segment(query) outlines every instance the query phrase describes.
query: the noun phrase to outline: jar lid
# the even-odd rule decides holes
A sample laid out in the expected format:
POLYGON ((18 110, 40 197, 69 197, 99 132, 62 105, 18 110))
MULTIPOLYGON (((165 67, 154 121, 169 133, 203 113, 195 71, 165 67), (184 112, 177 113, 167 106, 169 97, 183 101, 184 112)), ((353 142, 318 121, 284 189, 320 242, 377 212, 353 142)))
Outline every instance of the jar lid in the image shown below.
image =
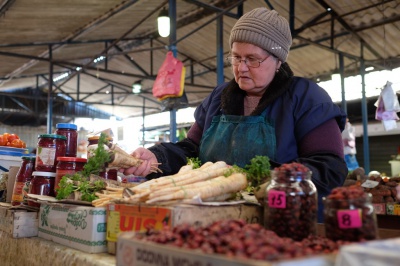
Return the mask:
POLYGON ((21 159, 24 160, 35 161, 36 157, 37 156, 22 156, 21 159))
POLYGON ((87 160, 86 158, 74 157, 57 157, 57 160, 60 161, 76 162, 85 162, 86 164, 87 160))
POLYGON ((37 176, 52 177, 56 177, 56 173, 52 172, 35 171, 34 171, 32 174, 32 176, 37 176))
POLYGON ((70 129, 77 130, 77 125, 70 123, 58 123, 57 125, 56 123, 56 128, 59 129, 70 129))
POLYGON ((38 138, 49 138, 58 139, 67 140, 67 137, 63 136, 64 135, 50 134, 42 134, 38 135, 38 138))

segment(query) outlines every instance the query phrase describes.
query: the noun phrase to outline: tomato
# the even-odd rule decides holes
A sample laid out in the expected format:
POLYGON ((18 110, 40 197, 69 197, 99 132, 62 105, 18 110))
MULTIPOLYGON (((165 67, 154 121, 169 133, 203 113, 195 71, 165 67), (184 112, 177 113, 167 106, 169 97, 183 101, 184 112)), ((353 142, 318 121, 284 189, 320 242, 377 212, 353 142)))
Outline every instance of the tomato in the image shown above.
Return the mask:
POLYGON ((3 136, 5 143, 3 146, 6 146, 8 141, 8 138, 10 134, 8 133, 3 133, 3 136))
POLYGON ((13 140, 18 139, 19 139, 19 136, 15 134, 9 134, 8 138, 8 142, 10 142, 10 144, 13 140))
POLYGON ((11 141, 10 144, 11 147, 19 148, 23 148, 23 141, 19 139, 15 139, 11 141))
POLYGON ((0 135, 0 146, 6 146, 7 143, 7 139, 2 135, 0 135))

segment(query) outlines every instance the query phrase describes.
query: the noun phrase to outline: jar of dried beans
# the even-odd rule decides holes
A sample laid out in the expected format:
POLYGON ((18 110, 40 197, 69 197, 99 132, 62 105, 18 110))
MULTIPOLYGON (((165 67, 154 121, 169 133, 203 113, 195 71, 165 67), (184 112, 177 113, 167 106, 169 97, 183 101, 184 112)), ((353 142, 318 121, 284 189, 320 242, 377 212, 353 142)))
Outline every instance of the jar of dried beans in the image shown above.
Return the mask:
POLYGON ((354 185, 347 187, 340 187, 333 189, 330 195, 323 199, 324 203, 324 213, 325 233, 326 237, 335 240, 353 241, 372 240, 378 238, 376 215, 372 203, 372 195, 365 192, 363 188, 359 186, 354 185))
POLYGON ((272 178, 266 189, 265 203, 264 208, 264 224, 265 228, 273 231, 282 237, 288 237, 298 241, 316 233, 317 217, 317 191, 315 186, 311 180, 311 171, 306 167, 299 163, 292 163, 288 164, 284 164, 274 169, 271 173, 272 178))

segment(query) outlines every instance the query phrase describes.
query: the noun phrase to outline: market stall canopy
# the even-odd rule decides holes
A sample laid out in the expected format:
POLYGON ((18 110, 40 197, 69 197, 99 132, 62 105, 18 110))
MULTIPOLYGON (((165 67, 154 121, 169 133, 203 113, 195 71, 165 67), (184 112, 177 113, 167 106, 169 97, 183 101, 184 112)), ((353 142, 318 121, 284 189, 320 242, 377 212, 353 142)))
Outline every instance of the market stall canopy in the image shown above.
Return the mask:
POLYGON ((220 74, 226 82, 233 77, 229 66, 216 55, 221 54, 225 57, 229 51, 228 41, 230 29, 243 13, 260 6, 275 9, 291 23, 293 42, 288 61, 296 75, 307 77, 316 81, 329 79, 332 73, 337 73, 339 69, 339 53, 343 56, 343 66, 346 76, 358 74, 362 65, 379 70, 400 67, 400 24, 399 1, 325 0, 308 1, 216 0, 178 0, 174 1, 144 0, 129 1, 107 0, 98 1, 2 0, 0 4, 0 122, 7 124, 42 124, 47 111, 48 99, 54 100, 54 123, 67 121, 75 117, 106 117, 114 114, 119 118, 135 117, 160 112, 166 107, 152 95, 152 85, 171 43, 169 39, 158 36, 156 19, 163 7, 170 9, 169 2, 176 2, 176 16, 171 16, 176 23, 176 37, 172 44, 176 48, 177 56, 187 68, 185 87, 188 106, 197 106, 217 83, 220 74), (140 83, 142 87, 141 93, 132 93, 133 83, 140 83))

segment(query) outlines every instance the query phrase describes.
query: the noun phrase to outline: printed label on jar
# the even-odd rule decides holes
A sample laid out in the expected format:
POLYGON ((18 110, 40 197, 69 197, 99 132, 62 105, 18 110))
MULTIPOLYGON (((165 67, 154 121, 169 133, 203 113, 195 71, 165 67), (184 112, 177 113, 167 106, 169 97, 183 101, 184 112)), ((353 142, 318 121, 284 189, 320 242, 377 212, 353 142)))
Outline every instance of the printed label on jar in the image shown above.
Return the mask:
POLYGON ((14 189, 14 191, 12 195, 12 201, 18 202, 22 202, 23 200, 23 190, 25 183, 23 182, 15 182, 14 189))
POLYGON ((361 214, 361 209, 357 209, 355 210, 338 210, 337 212, 337 216, 339 228, 343 229, 356 228, 360 228, 362 225, 361 217, 362 213, 361 214))
POLYGON ((271 190, 268 193, 268 206, 274 208, 286 208, 286 192, 283 191, 271 190))
POLYGON ((38 151, 36 161, 36 165, 45 166, 53 166, 55 162, 56 149, 54 148, 42 148, 44 147, 38 149, 38 151))

